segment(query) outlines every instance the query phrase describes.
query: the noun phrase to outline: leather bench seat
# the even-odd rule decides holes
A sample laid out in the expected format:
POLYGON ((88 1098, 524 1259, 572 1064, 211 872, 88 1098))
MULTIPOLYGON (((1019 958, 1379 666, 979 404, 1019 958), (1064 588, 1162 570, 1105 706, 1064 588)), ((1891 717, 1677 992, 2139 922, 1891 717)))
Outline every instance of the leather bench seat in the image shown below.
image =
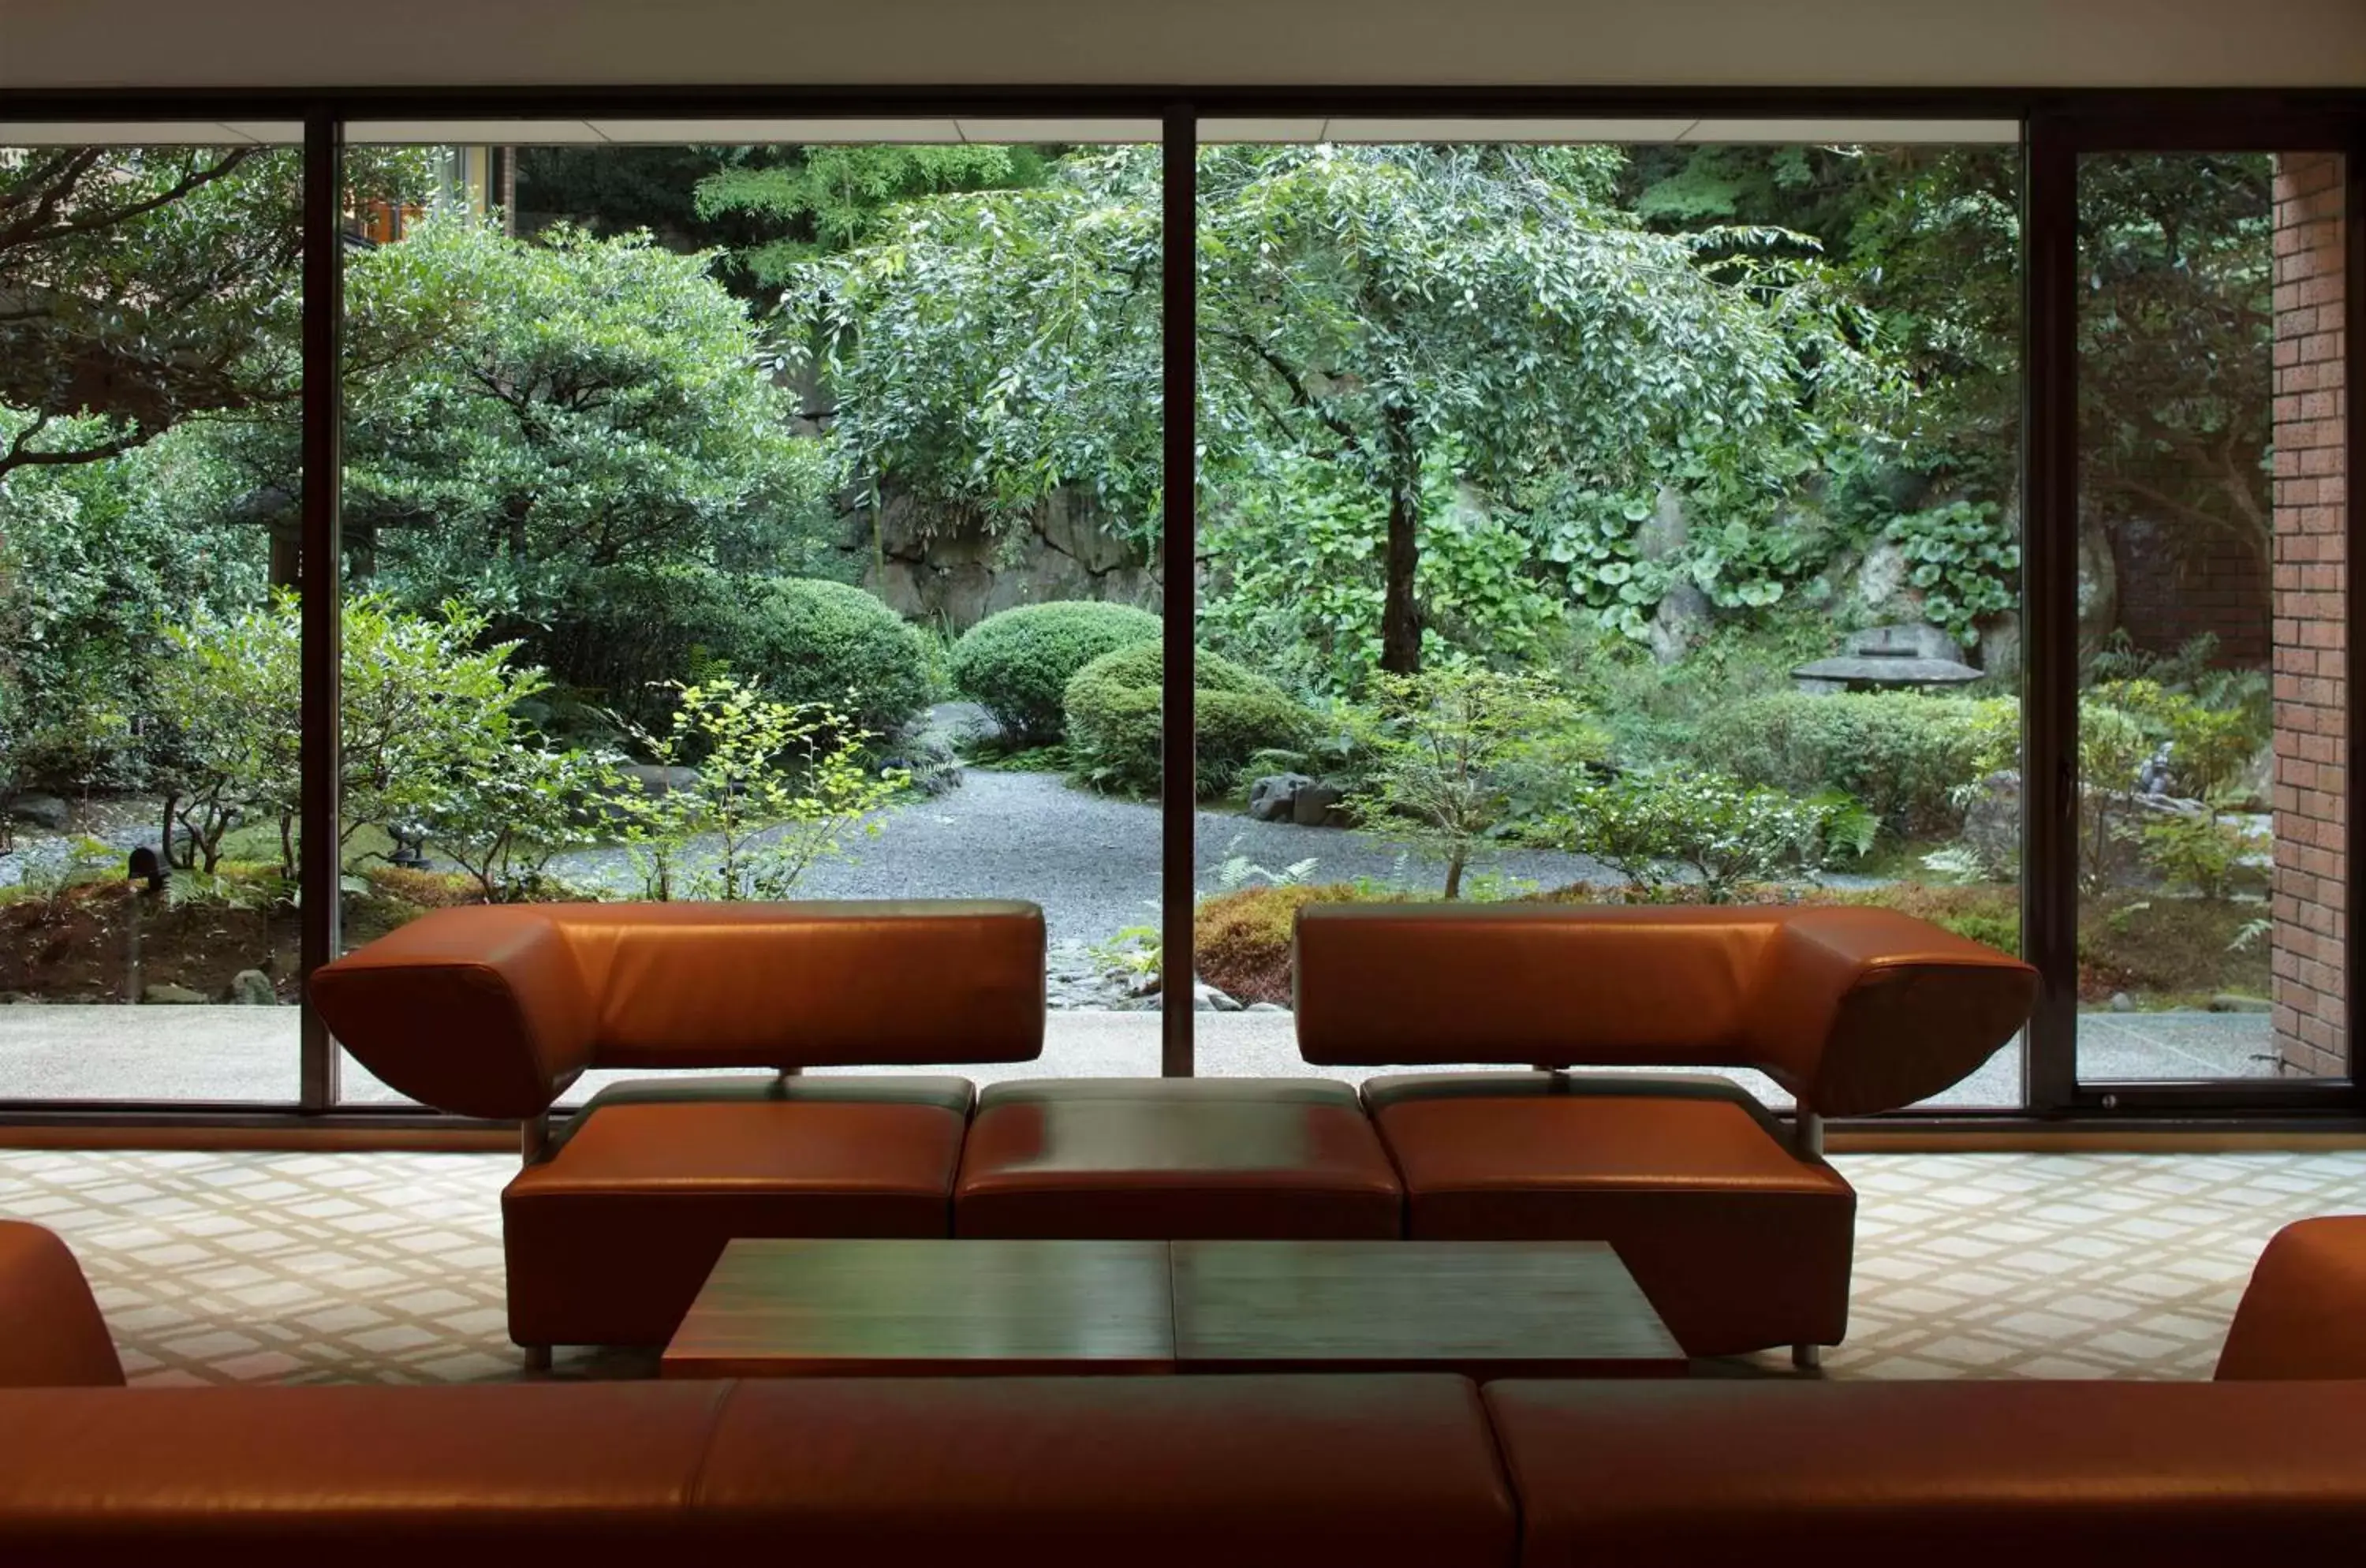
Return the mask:
POLYGON ((2366 1215, 2349 1215, 2300 1221, 2280 1230, 2263 1252, 2227 1337, 2215 1375, 2229 1380, 2366 1379, 2366 1215))
POLYGON ((1386 1239, 1402 1235, 1402 1190, 1353 1088, 1324 1079, 1034 1079, 989 1086, 971 1126, 954 1195, 954 1230, 961 1236, 1113 1239, 1386 1239))
POLYGON ((1404 1182, 1407 1236, 1426 1240, 1595 1240, 1611 1244, 1685 1351, 1694 1357, 1732 1354, 1781 1345, 1838 1343, 1845 1331, 1855 1195, 1831 1166, 1794 1156, 1776 1123, 1751 1096, 1725 1078, 1505 1073, 1399 1075, 1369 1080, 1364 1093, 1377 1128, 1404 1182))
POLYGON ((502 1195, 512 1335, 520 1344, 661 1344, 670 1337, 728 1240, 740 1237, 944 1237, 950 1226, 950 1201, 974 1090, 967 1079, 941 1077, 798 1077, 649 1081, 612 1086, 586 1104, 548 1157, 522 1170, 502 1195))

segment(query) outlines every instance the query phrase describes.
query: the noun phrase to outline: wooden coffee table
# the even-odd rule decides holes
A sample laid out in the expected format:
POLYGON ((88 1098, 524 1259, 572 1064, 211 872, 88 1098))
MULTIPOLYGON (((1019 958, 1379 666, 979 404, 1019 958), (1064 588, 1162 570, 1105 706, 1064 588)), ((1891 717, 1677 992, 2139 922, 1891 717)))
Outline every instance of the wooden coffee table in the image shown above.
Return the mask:
POLYGON ((1453 1371, 1474 1376, 1683 1376, 1685 1358, 1610 1247, 1598 1243, 1190 1242, 817 1239, 737 1241, 729 1245, 663 1356, 666 1377, 1377 1371, 1453 1371))

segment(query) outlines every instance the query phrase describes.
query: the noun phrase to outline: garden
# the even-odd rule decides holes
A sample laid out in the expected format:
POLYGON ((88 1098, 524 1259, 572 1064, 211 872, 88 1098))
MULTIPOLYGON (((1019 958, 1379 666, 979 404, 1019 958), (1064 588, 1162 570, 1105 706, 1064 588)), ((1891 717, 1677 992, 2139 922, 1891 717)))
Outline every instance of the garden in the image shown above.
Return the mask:
MULTIPOLYGON (((2017 151, 2011 148, 1327 146, 1210 147, 1200 152, 1196 773, 1204 801, 1195 945, 1209 1006, 1286 1005, 1290 917, 1308 900, 1847 901, 1898 907, 2009 951, 2020 948, 2017 151)), ((510 211, 452 197, 431 150, 358 150, 346 168, 356 234, 347 253, 340 866, 349 944, 456 902, 939 895, 1034 897, 1051 911, 1059 1004, 1155 1005, 1163 610, 1158 151, 1151 147, 524 148, 510 211)), ((41 1001, 287 1001, 296 975, 299 714, 298 159, 274 149, 38 148, 0 159, 0 993, 41 1001)), ((2266 553, 2268 160, 2228 156, 2099 164, 2081 220, 2092 266, 2081 611, 2079 996, 2095 1008, 2255 1010, 2268 995, 2270 708, 2263 653, 2147 615, 2119 581, 2156 554, 2266 553)))

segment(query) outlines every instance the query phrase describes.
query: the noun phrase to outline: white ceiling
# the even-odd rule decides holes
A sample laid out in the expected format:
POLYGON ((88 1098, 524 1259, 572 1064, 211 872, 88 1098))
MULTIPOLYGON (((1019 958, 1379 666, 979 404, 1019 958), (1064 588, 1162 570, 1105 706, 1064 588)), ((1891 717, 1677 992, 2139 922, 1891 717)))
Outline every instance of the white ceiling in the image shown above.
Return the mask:
MULTIPOLYGON (((644 120, 574 119, 355 121, 346 126, 346 140, 354 144, 533 145, 837 143, 1101 143, 1156 141, 1161 125, 1151 119, 912 118, 644 120)), ((1764 142, 1861 144, 2013 142, 2020 130, 2012 120, 1700 119, 1387 118, 1383 118, 1210 119, 1200 124, 1200 139, 1211 143, 1476 141, 1654 143, 1764 142)), ((0 123, 0 145, 216 145, 301 143, 303 128, 296 122, 0 123)))

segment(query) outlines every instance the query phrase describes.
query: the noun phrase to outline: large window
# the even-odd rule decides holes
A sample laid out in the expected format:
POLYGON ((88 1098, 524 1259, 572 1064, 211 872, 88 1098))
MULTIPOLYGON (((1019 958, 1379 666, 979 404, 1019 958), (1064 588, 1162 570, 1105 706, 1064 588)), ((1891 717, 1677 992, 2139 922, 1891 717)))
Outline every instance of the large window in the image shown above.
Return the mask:
POLYGON ((297 550, 302 155, 267 126, 41 127, 21 141, 0 126, 0 1099, 287 1103, 298 1089, 297 650, 276 596, 291 580, 297 550))
MULTIPOLYGON (((606 121, 568 141, 551 126, 400 127, 405 145, 377 151, 408 183, 353 206, 345 276, 344 942, 358 945, 441 904, 490 901, 943 897, 1028 899, 1046 911, 1054 1015, 1039 1073, 1157 1072, 1161 214, 1157 148, 1077 139, 1156 127, 1027 125, 1020 141, 987 121, 779 128, 725 122, 695 128, 606 121), (1089 250, 1061 244, 1064 225, 1092 230, 1089 250)), ((343 1092, 366 1102, 389 1093, 348 1058, 343 1092)))
MULTIPOLYGON (((1287 1004, 1291 910, 1316 900, 1518 899, 1597 905, 1836 902, 1897 908, 2019 951, 2019 151, 2008 123, 1987 143, 1907 141, 1915 127, 1862 128, 1849 143, 1721 140, 1717 128, 1678 120, 1659 141, 1585 141, 1583 124, 1522 126, 1523 141, 1443 141, 1472 130, 1409 121, 1327 128, 1328 141, 1229 142, 1220 124, 1200 157, 1203 764, 1215 804, 1202 834, 1227 847, 1200 902, 1201 974, 1242 1002, 1287 1004)), ((1289 1071, 1291 1042, 1245 1015, 1202 1021, 1201 1071, 1289 1071)), ((1951 1104, 2012 1106, 2022 1100, 2017 1048, 1946 1097, 1951 1104)))
MULTIPOLYGON (((185 124, 0 124, 0 1101, 405 1110, 303 1013, 303 965, 454 903, 848 897, 1026 898, 1047 912, 1052 1023, 1039 1074, 1294 1074, 1290 919, 1308 901, 1429 899, 1884 905, 2040 962, 2047 987, 2027 1035, 1934 1104, 1964 1112, 2349 1103, 2349 502, 2353 118, 2169 111, 2135 120, 1989 94, 1995 118, 1617 119, 1167 118, 1108 119, 933 118, 886 99, 833 120, 501 118, 185 124), (1192 800, 1182 799, 1179 657, 1190 646, 1192 800)), ((451 115, 522 112, 492 93, 451 115)))

